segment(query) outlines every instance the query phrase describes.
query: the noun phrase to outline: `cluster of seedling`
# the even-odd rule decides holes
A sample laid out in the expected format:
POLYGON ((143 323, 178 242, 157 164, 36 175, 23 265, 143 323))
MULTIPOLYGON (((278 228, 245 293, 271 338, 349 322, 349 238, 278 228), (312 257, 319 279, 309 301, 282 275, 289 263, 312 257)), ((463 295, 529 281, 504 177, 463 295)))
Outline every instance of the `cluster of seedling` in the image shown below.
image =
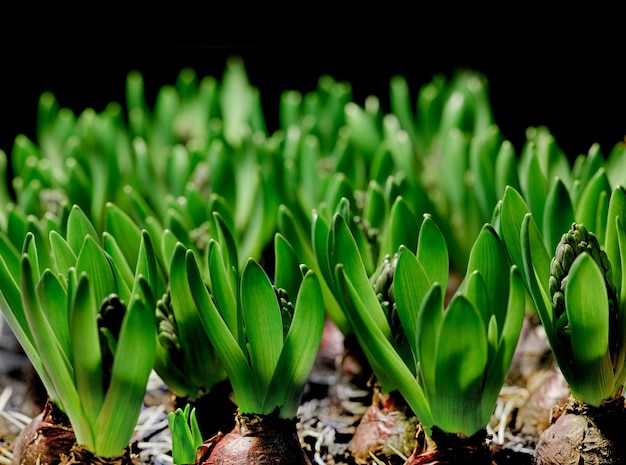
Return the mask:
MULTIPOLYGON (((499 129, 490 108, 486 77, 472 71, 459 71, 449 78, 439 74, 411 95, 407 81, 399 75, 390 80, 389 112, 372 95, 361 105, 353 100, 350 84, 323 75, 310 93, 286 90, 281 96, 279 130, 268 132, 258 89, 249 84, 243 63, 235 57, 227 63, 221 81, 183 68, 174 85, 163 85, 150 109, 139 72, 128 74, 125 107, 113 102, 100 113, 88 108, 77 116, 46 92, 39 101, 36 142, 18 134, 8 158, 1 151, 0 218, 0 309, 44 384, 49 398, 45 414, 30 426, 42 440, 16 442, 14 463, 84 463, 89 461, 134 463, 132 439, 151 371, 156 372, 180 404, 169 416, 174 464, 311 463, 297 436, 298 410, 328 319, 347 337, 354 335, 373 372, 376 398, 396 398, 419 425, 412 433, 406 464, 453 463, 461 457, 489 465, 493 460, 487 428, 513 358, 525 316, 538 314, 557 363, 573 394, 564 409, 597 429, 605 441, 583 451, 573 442, 569 453, 617 464, 624 454, 613 427, 624 424, 622 389, 626 378, 626 190, 626 145, 618 143, 606 158, 597 145, 571 163, 546 128, 529 128, 519 155, 499 129), (212 411, 200 409, 200 401, 226 382, 235 398, 228 431, 202 431, 198 423, 212 411), (59 431, 41 426, 66 421, 59 431)), ((535 463, 553 463, 553 445, 569 434, 563 422, 538 440, 535 463)))

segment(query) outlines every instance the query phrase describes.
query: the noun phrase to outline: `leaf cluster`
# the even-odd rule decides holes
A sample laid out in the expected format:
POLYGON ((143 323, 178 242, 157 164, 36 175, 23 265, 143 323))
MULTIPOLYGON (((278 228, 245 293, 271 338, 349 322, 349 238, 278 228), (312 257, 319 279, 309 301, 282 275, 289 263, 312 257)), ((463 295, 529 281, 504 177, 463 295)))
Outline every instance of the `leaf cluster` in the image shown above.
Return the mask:
POLYGON ((213 240, 209 243, 208 264, 208 283, 202 273, 195 254, 179 243, 173 253, 170 270, 172 299, 190 311, 197 311, 201 321, 229 378, 241 413, 267 414, 277 412, 280 417, 291 419, 295 418, 321 339, 324 322, 324 308, 321 291, 317 277, 312 271, 299 267, 295 254, 287 241, 277 233, 275 237, 275 273, 273 282, 258 262, 251 258, 247 260, 240 275, 227 247, 213 240), (293 314, 285 315, 275 289, 282 289, 293 304, 293 314))
POLYGON ((150 237, 144 230, 133 244, 129 236, 121 243, 109 231, 99 236, 90 220, 78 206, 74 206, 68 216, 64 235, 54 229, 48 230, 33 218, 28 219, 29 228, 19 252, 4 234, 0 235, 3 252, 0 258, 0 272, 3 284, 0 290, 0 307, 4 316, 39 375, 50 397, 68 416, 79 444, 101 457, 118 457, 129 444, 144 400, 146 385, 155 360, 154 313, 156 282, 156 265, 150 237))
POLYGON ((449 259, 445 238, 432 219, 427 216, 422 220, 415 251, 400 244, 393 280, 393 295, 404 338, 401 346, 372 286, 356 241, 344 216, 338 212, 333 217, 325 245, 328 270, 332 273, 331 281, 341 297, 341 303, 381 386, 387 392, 399 390, 427 430, 435 426, 445 431, 469 436, 486 427, 505 377, 518 339, 524 314, 524 289, 517 268, 511 266, 504 246, 493 228, 485 225, 470 254, 469 269, 461 288, 448 304, 444 306, 444 295, 448 281, 449 259))
MULTIPOLYGON (((596 406, 620 393, 626 380, 624 332, 624 290, 623 275, 626 237, 622 219, 626 213, 626 191, 620 186, 612 190, 607 199, 606 191, 600 191, 595 197, 595 202, 587 204, 588 209, 596 208, 597 221, 604 225, 597 237, 604 250, 610 264, 610 273, 607 275, 590 253, 584 252, 576 257, 570 267, 564 293, 565 309, 569 334, 564 335, 556 329, 564 322, 559 322, 549 289, 551 255, 546 246, 546 240, 524 200, 516 190, 508 188, 501 205, 500 226, 512 259, 524 272, 524 281, 541 320, 556 360, 575 397, 582 402, 596 406), (616 319, 611 315, 607 287, 604 278, 612 279, 617 298, 616 319), (610 342, 610 334, 615 334, 614 340, 610 342), (602 214, 606 215, 605 220, 599 219, 602 214)), ((581 206, 572 220, 577 222, 588 210, 581 206)), ((602 179, 605 173, 602 168, 592 179, 602 179)))

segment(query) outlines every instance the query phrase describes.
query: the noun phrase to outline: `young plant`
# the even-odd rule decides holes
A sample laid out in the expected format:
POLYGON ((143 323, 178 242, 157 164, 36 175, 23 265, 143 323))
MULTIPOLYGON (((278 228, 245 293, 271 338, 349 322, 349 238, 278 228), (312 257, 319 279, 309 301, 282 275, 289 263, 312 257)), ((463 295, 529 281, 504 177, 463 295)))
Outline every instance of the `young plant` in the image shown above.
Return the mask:
MULTIPOLYGON (((155 295, 160 296, 155 306, 156 324, 155 328, 157 340, 154 369, 173 395, 175 406, 183 406, 189 402, 200 411, 211 409, 213 415, 202 415, 201 427, 204 434, 213 434, 226 425, 232 425, 234 406, 228 398, 230 389, 225 372, 219 361, 196 312, 173 300, 169 288, 169 261, 175 245, 180 240, 171 230, 162 228, 151 218, 147 218, 146 223, 155 244, 156 282, 155 295)), ((142 233, 140 228, 127 213, 114 204, 108 204, 105 215, 107 234, 126 238, 119 249, 110 248, 107 250, 118 267, 128 269, 135 267, 137 249, 131 244, 138 244, 142 233)), ((216 220, 214 228, 218 228, 221 223, 216 220)), ((198 254, 202 254, 199 248, 194 248, 198 254)))
MULTIPOLYGON (((342 290, 338 285, 327 246, 329 238, 333 213, 342 214, 353 237, 366 274, 391 327, 397 323, 394 313, 391 286, 398 248, 402 244, 416 245, 419 223, 413 209, 402 195, 398 195, 401 189, 401 178, 389 177, 384 188, 372 181, 363 195, 362 205, 356 206, 356 194, 350 201, 345 197, 335 200, 336 212, 329 211, 330 204, 323 205, 313 212, 312 242, 316 258, 315 262, 337 302, 342 302, 342 290)), ((350 445, 351 451, 357 462, 369 460, 371 453, 393 454, 393 446, 407 455, 411 453, 415 426, 414 415, 410 413, 403 398, 392 391, 388 391, 380 386, 367 358, 363 354, 363 348, 355 338, 355 330, 349 325, 350 330, 345 339, 346 350, 350 350, 353 358, 357 355, 361 361, 362 368, 359 379, 353 375, 350 381, 372 391, 372 400, 358 425, 350 445)), ((344 318, 350 323, 344 308, 340 307, 344 318)))
MULTIPOLYGON (((172 293, 170 284, 157 303, 157 353, 154 368, 174 395, 174 402, 177 407, 190 403, 196 411, 201 431, 205 437, 210 437, 219 431, 230 430, 233 426, 236 407, 231 399, 231 386, 225 370, 207 333, 204 329, 200 315, 195 309, 180 298, 181 293, 172 293)), ((152 228, 161 245, 160 259, 164 265, 167 277, 171 276, 171 259, 177 244, 189 242, 199 262, 206 263, 201 272, 208 280, 208 271, 206 267, 209 240, 213 237, 220 238, 221 242, 229 244, 228 266, 239 272, 235 241, 230 228, 223 219, 219 211, 215 210, 213 214, 213 224, 204 231, 203 237, 194 242, 182 229, 175 229, 176 233, 169 229, 160 229, 155 222, 151 222, 152 228), (201 245, 200 241, 206 241, 206 245, 201 245)))
POLYGON ((623 427, 625 414, 622 392, 626 376, 626 329, 624 272, 626 256, 626 232, 622 221, 626 214, 626 191, 618 186, 611 193, 607 209, 598 209, 607 219, 597 236, 582 223, 574 221, 569 230, 564 233, 553 254, 549 253, 532 214, 516 191, 509 188, 503 200, 500 214, 502 231, 512 259, 523 268, 526 286, 537 310, 556 361, 571 390, 571 397, 562 407, 562 413, 550 427, 542 433, 536 452, 537 463, 554 463, 558 448, 559 460, 591 461, 601 460, 605 463, 618 463, 624 455, 623 443, 615 433, 623 427), (598 438, 594 443, 582 444, 585 437, 598 438))
POLYGON ((324 307, 318 280, 314 273, 299 266, 292 248, 278 233, 275 237, 275 272, 273 285, 263 268, 252 258, 248 259, 239 277, 228 251, 213 239, 209 244, 208 265, 210 281, 207 285, 194 253, 179 243, 174 250, 171 266, 171 295, 199 313, 204 327, 229 377, 238 408, 235 428, 227 434, 219 434, 207 440, 200 453, 202 464, 226 463, 231 464, 257 463, 267 464, 285 461, 292 463, 310 463, 300 446, 295 427, 297 412, 321 339, 324 321, 324 307))
POLYGON ((418 418, 421 427, 417 445, 407 463, 437 463, 470 457, 477 463, 491 463, 490 451, 486 443, 486 427, 490 419, 518 340, 524 314, 524 288, 518 269, 511 266, 503 244, 491 226, 485 225, 472 248, 466 276, 459 290, 444 308, 444 293, 448 278, 449 264, 446 243, 442 233, 427 216, 422 223, 415 253, 406 246, 400 246, 393 281, 395 305, 387 307, 395 313, 397 325, 391 326, 366 274, 355 241, 342 215, 335 214, 327 245, 329 261, 343 296, 342 301, 349 319, 382 387, 386 392, 399 391, 418 418))
MULTIPOLYGON (((120 250, 120 245, 112 235, 97 236, 93 225, 78 207, 74 205, 68 217, 65 236, 53 229, 45 236, 34 221, 26 234, 21 255, 3 253, 0 259, 0 309, 41 379, 53 406, 68 417, 76 442, 62 453, 78 463, 91 461, 95 456, 100 460, 120 460, 124 463, 131 463, 130 443, 143 402, 148 378, 153 366, 155 354, 154 316, 156 263, 149 234, 142 232, 138 244, 129 244, 137 250, 134 270, 117 265, 107 250, 120 250)), ((16 455, 29 454, 28 430, 16 447, 16 455)), ((52 456, 41 456, 42 461, 57 463, 60 459, 59 450, 48 449, 52 456)), ((55 440, 54 436, 47 437, 44 431, 41 447, 50 447, 55 440)), ((36 419, 32 427, 36 432, 39 425, 36 419)))
POLYGON ((203 441, 199 426, 196 417, 196 410, 187 404, 184 409, 178 408, 173 412, 168 412, 168 427, 172 436, 172 457, 174 465, 184 465, 195 464, 197 449, 201 446, 203 441))

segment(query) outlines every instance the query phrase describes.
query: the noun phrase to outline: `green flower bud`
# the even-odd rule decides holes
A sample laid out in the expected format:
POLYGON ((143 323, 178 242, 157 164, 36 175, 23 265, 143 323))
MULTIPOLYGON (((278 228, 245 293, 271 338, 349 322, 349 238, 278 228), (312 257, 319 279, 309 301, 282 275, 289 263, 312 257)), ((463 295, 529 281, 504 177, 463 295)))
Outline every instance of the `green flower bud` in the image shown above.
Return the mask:
POLYGON ((173 360, 181 360, 183 356, 182 353, 182 346, 180 342, 177 325, 171 305, 170 291, 168 290, 157 303, 156 310, 157 336, 159 343, 163 347, 173 360))
POLYGON ((610 321, 609 337, 611 354, 616 354, 617 342, 617 311, 618 307, 616 290, 611 269, 611 265, 606 254, 601 248, 596 236, 581 223, 573 223, 571 229, 563 235, 557 247, 550 266, 550 275, 549 287, 555 316, 554 325, 558 335, 564 339, 569 341, 569 325, 566 312, 564 294, 568 279, 568 275, 571 267, 576 258, 583 253, 588 253, 598 265, 603 274, 608 296, 610 321))
POLYGON ((283 340, 285 340, 287 336, 293 317, 295 309, 294 305, 290 302, 288 294, 286 290, 282 288, 278 288, 274 286, 274 290, 280 306, 282 322, 283 324, 283 340))
POLYGON ((385 255, 381 263, 371 277, 370 280, 377 297, 390 325, 392 332, 398 339, 403 337, 404 332, 401 327, 401 323, 397 311, 394 295, 393 280, 398 258, 397 253, 392 256, 385 255))

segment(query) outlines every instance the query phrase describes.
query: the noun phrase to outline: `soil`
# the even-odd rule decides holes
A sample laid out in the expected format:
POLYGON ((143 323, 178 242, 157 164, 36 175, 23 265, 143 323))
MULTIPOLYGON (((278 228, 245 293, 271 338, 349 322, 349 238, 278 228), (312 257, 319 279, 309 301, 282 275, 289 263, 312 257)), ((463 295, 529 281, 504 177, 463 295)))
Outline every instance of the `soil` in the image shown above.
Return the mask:
MULTIPOLYGON (((370 461, 357 462, 351 453, 350 442, 372 399, 372 388, 368 382, 371 375, 358 355, 333 325, 329 324, 300 409, 297 431, 303 448, 313 464, 326 465, 357 465, 361 463, 399 465, 405 464, 407 455, 394 448, 374 452, 370 461)), ((549 426, 552 411, 568 398, 569 391, 553 360, 545 338, 536 318, 528 317, 511 368, 487 431, 495 464, 530 465, 540 433, 549 426)), ((11 464, 13 442, 22 429, 42 410, 45 403, 45 393, 27 359, 5 325, 2 329, 0 352, 0 464, 11 464)), ((174 408, 173 397, 155 373, 150 380, 143 409, 136 429, 133 447, 144 464, 157 465, 171 464, 171 439, 167 425, 167 413, 174 408)))

